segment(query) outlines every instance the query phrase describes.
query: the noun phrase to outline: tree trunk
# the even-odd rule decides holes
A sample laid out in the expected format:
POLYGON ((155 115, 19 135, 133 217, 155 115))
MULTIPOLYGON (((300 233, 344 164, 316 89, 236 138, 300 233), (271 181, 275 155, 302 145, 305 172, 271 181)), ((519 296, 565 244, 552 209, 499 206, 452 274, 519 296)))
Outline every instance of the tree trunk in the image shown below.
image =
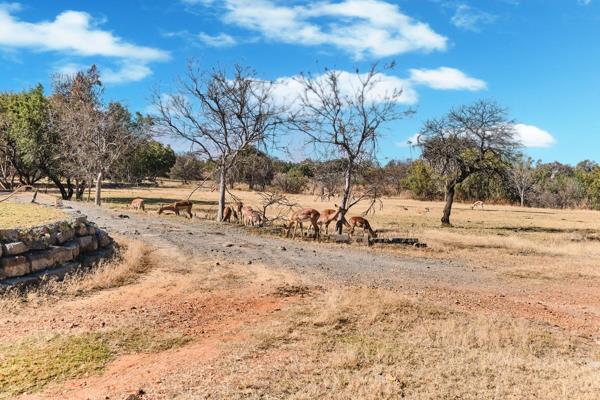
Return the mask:
POLYGON ((221 167, 220 170, 219 194, 218 206, 218 210, 217 221, 221 222, 223 220, 223 216, 225 204, 225 200, 226 184, 227 184, 226 179, 227 170, 223 167, 221 167))
POLYGON ((62 199, 64 200, 68 200, 68 195, 67 191, 61 181, 58 177, 51 175, 53 176, 48 176, 49 178, 55 185, 59 190, 61 194, 62 199))
POLYGON ((523 207, 524 207, 524 192, 521 192, 520 195, 520 206, 523 207))
POLYGON ((346 222, 345 217, 349 200, 351 185, 351 178, 352 170, 350 165, 345 173, 344 191, 342 199, 340 206, 340 212, 336 224, 336 233, 341 235, 344 223, 346 222))
POLYGON ((455 192, 455 188, 456 184, 451 182, 452 183, 447 183, 445 195, 445 201, 446 201, 441 221, 443 226, 451 226, 450 219, 451 212, 454 199, 455 192))
POLYGON ((75 186, 76 186, 75 190, 76 200, 83 200, 83 198, 85 191, 86 185, 86 181, 84 180, 80 182, 78 181, 80 180, 76 180, 76 182, 75 186))
POLYGON ((103 172, 99 172, 97 177, 95 195, 95 205, 97 206, 101 206, 101 187, 103 176, 103 172))

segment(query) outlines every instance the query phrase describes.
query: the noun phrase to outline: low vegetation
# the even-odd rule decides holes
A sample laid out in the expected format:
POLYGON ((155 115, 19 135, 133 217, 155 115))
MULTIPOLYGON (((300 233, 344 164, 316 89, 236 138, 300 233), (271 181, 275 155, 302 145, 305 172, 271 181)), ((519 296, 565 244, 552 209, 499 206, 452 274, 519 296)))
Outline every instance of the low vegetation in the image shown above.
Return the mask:
POLYGON ((166 335, 150 330, 145 331, 116 330, 110 331, 93 332, 77 335, 63 335, 35 336, 7 345, 0 345, 0 398, 8 398, 15 395, 39 391, 49 384, 98 373, 112 360, 117 356, 130 353, 159 352, 183 345, 190 340, 182 335, 171 333, 166 335))
POLYGON ((66 218, 66 213, 54 208, 32 204, 27 204, 4 202, 0 202, 0 228, 24 228, 62 220, 66 218))

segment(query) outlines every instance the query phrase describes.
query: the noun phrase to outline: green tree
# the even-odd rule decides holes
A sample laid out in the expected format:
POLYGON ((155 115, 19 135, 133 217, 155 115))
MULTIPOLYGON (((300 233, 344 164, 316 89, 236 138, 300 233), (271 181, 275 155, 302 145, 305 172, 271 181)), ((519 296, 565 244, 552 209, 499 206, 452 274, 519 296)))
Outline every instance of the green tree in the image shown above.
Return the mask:
POLYGON ((431 167, 427 163, 422 160, 416 160, 408 168, 406 176, 402 181, 402 185, 412 192, 413 196, 421 200, 432 200, 440 195, 439 188, 439 179, 431 167))
POLYGON ((169 175, 172 179, 176 179, 183 180, 185 184, 195 180, 202 180, 205 167, 205 163, 200 160, 192 153, 187 153, 185 154, 177 155, 174 164, 170 170, 169 175))

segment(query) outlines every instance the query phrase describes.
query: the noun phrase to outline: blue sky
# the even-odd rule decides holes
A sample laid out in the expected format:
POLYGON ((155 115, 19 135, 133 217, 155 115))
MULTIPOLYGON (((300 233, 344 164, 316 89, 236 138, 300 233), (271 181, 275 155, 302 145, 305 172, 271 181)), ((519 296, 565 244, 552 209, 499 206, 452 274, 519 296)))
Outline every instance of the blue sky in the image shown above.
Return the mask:
POLYGON ((0 1, 0 91, 26 89, 40 82, 49 88, 49 77, 56 72, 71 72, 96 63, 102 70, 107 98, 125 102, 132 110, 148 111, 150 94, 158 85, 167 88, 184 69, 188 59, 193 56, 208 68, 216 65, 226 67, 236 62, 254 67, 262 78, 281 81, 283 85, 300 72, 318 72, 327 67, 347 71, 367 67, 374 62, 396 61, 397 67, 384 76, 386 84, 405 89, 401 107, 413 107, 418 112, 411 118, 388 125, 380 149, 380 160, 412 156, 406 141, 416 133, 425 119, 442 115, 451 107, 483 98, 495 100, 508 108, 527 147, 526 152, 537 158, 573 163, 586 159, 600 160, 600 0, 324 0, 320 1, 268 0, 135 0, 25 1, 8 3, 0 1))

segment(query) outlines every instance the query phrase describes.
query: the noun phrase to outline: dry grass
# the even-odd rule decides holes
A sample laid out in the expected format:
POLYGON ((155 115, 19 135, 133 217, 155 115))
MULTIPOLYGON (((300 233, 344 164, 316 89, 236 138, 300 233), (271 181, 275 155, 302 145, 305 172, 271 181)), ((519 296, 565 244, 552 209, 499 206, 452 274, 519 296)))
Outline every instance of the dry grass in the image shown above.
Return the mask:
POLYGON ((0 205, 0 228, 23 228, 43 224, 49 222, 59 221, 66 218, 66 214, 58 209, 47 206, 28 203, 24 204, 18 203, 2 202, 0 205))
POLYGON ((600 388, 597 376, 600 371, 598 346, 550 327, 507 318, 473 316, 442 309, 395 294, 378 290, 354 289, 339 289, 307 301, 279 314, 276 323, 255 330, 250 341, 232 351, 235 355, 214 367, 224 372, 183 398, 193 398, 211 394, 217 397, 236 399, 240 398, 339 399, 355 398, 366 399, 489 399, 564 398, 595 399, 600 388))
POLYGON ((8 291, 0 297, 0 308, 11 313, 21 313, 32 304, 39 304, 57 301, 66 297, 71 297, 89 294, 96 291, 122 286, 135 282, 141 275, 146 272, 156 264, 152 259, 152 249, 142 242, 120 237, 115 238, 119 246, 119 253, 112 259, 101 263, 91 271, 75 272, 66 276, 62 281, 52 280, 24 291, 18 290, 8 291))
POLYGON ((112 331, 93 332, 77 335, 55 335, 33 336, 12 344, 0 346, 0 399, 20 394, 39 391, 49 384, 98 373, 104 368, 106 364, 119 355, 133 353, 160 352, 186 344, 190 339, 172 333, 167 335, 151 331, 116 330, 112 331))

